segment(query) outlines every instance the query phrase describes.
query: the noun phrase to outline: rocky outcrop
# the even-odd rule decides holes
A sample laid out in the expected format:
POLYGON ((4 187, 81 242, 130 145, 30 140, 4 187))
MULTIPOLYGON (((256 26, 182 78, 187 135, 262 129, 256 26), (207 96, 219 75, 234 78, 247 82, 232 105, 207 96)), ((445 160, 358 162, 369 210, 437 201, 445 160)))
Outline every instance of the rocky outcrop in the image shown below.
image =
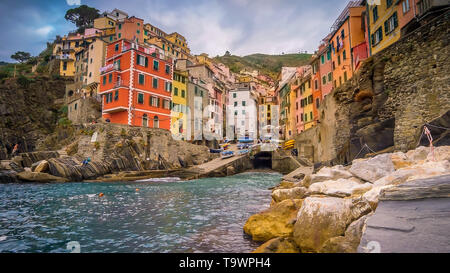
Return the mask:
POLYGON ((280 238, 275 238, 268 241, 256 249, 253 253, 300 253, 301 251, 300 249, 296 244, 292 237, 278 237, 280 238))
POLYGON ((0 170, 0 183, 17 183, 20 181, 17 176, 17 172, 16 172, 12 170, 0 170))
MULTIPOLYGON (((0 130, 2 133, 0 137, 0 159, 6 159, 10 155, 15 144, 19 144, 19 152, 27 152, 34 151, 39 141, 54 131, 58 124, 59 112, 63 104, 54 102, 64 97, 66 83, 68 83, 68 79, 48 77, 49 76, 34 76, 21 82, 17 81, 20 77, 13 79, 7 79, 0 84, 0 130), (6 147, 6 152, 2 151, 6 147)), ((27 163, 27 167, 32 166, 27 163)))
POLYGON ((264 242, 277 237, 288 237, 292 235, 295 220, 298 211, 302 205, 303 200, 284 200, 265 211, 259 214, 254 215, 249 218, 244 227, 244 232, 252 237, 254 241, 264 242))
POLYGON ((20 180, 27 182, 47 183, 50 182, 68 182, 68 180, 64 178, 55 176, 45 173, 41 173, 25 171, 24 172, 18 173, 17 176, 20 180))
POLYGON ((71 181, 80 181, 89 179, 93 179, 111 172, 111 168, 107 162, 92 161, 87 164, 82 164, 82 159, 75 157, 67 157, 63 158, 52 159, 48 160, 49 167, 49 171, 52 175, 69 179, 71 181))
POLYGON ((51 158, 58 158, 60 155, 55 151, 36 151, 38 152, 22 153, 20 155, 22 158, 22 166, 25 167, 32 167, 32 164, 43 160, 47 160, 51 158))
POLYGON ((331 180, 323 182, 316 183, 310 186, 309 190, 311 194, 320 194, 337 197, 346 197, 357 194, 362 194, 368 191, 372 188, 372 183, 362 183, 359 179, 352 177, 353 178, 345 179, 331 180))
MULTIPOLYGON (((429 214, 428 221, 444 216, 439 221, 448 228, 448 202, 431 201, 431 199, 450 199, 450 147, 443 146, 432 150, 423 146, 406 153, 399 152, 388 153, 371 158, 355 160, 350 168, 339 166, 323 168, 316 174, 305 176, 303 180, 297 183, 283 181, 279 186, 272 189, 272 208, 289 201, 297 201, 297 197, 304 200, 295 218, 287 223, 295 223, 292 230, 284 233, 268 232, 275 230, 268 227, 285 227, 287 217, 276 223, 269 221, 277 221, 277 217, 262 217, 263 213, 251 217, 253 231, 262 226, 258 233, 271 236, 260 236, 260 240, 270 240, 257 249, 258 253, 281 252, 328 252, 351 253, 358 251, 378 251, 380 246, 376 239, 378 235, 384 240, 389 240, 389 236, 396 236, 394 232, 404 232, 401 238, 406 241, 411 238, 406 235, 414 231, 409 221, 425 222, 419 219, 407 218, 406 222, 402 217, 402 206, 398 212, 394 205, 388 205, 392 202, 410 202, 414 206, 419 206, 419 200, 430 200, 430 204, 447 202, 447 207, 439 204, 435 216, 429 214), (375 224, 371 222, 372 217, 376 216, 381 206, 388 207, 390 215, 379 219, 375 224), (367 229, 371 229, 363 243, 361 239, 367 229), (323 178, 333 179, 312 183, 313 178, 317 181, 323 178), (372 182, 363 182, 363 178, 372 182), (420 178, 429 178, 424 180, 416 180, 420 178)), ((424 218, 426 214, 425 210, 432 211, 431 205, 414 214, 413 207, 407 209, 406 214, 424 218)), ((434 241, 441 237, 436 232, 434 241)), ((423 228, 421 232, 427 232, 423 228)), ((436 231, 440 231, 440 226, 436 231)))
POLYGON ((360 178, 366 181, 373 183, 377 180, 392 173, 395 169, 394 165, 391 158, 391 154, 383 154, 370 159, 359 159, 352 162, 352 165, 349 171, 355 176, 360 178))
POLYGON ((295 188, 285 189, 278 189, 273 191, 272 194, 272 198, 275 202, 279 202, 283 201, 287 199, 303 199, 309 195, 308 189, 304 187, 293 187, 295 188))
POLYGON ((296 243, 303 252, 319 252, 326 241, 334 237, 340 236, 344 235, 347 227, 355 220, 371 211, 371 208, 368 203, 361 199, 346 199, 331 197, 326 197, 322 198, 316 197, 309 197, 304 200, 302 207, 298 213, 297 220, 294 227, 293 237, 296 243))
POLYGON ((367 224, 358 248, 358 252, 407 253, 428 253, 432 252, 447 253, 450 251, 448 240, 450 236, 450 174, 432 178, 415 180, 384 190, 380 197, 380 201, 377 209, 373 216, 368 219, 367 224))

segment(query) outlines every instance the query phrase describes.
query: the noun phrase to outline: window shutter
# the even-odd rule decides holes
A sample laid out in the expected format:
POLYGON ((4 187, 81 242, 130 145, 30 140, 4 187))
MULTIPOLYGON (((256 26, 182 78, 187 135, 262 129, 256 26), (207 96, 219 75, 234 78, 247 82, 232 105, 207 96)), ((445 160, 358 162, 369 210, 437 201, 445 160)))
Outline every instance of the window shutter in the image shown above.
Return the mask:
POLYGON ((145 57, 145 67, 148 67, 148 57, 145 57))
POLYGON ((160 107, 160 98, 157 98, 157 107, 160 107))

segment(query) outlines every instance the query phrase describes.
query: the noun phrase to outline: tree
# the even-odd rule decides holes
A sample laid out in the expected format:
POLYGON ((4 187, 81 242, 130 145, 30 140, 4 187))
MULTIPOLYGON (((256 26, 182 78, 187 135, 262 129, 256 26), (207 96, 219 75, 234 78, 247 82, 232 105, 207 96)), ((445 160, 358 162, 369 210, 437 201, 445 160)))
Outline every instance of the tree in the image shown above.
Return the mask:
POLYGON ((93 26, 94 19, 98 18, 100 16, 99 12, 100 11, 95 8, 90 7, 86 5, 81 5, 81 6, 67 10, 66 14, 65 15, 65 19, 75 24, 79 29, 79 30, 82 29, 93 26))
POLYGON ((228 51, 226 51, 225 54, 225 56, 231 56, 231 53, 228 51))
POLYGON ((31 54, 27 52, 19 51, 18 50, 15 54, 11 55, 11 58, 21 63, 23 63, 27 61, 31 58, 31 54))

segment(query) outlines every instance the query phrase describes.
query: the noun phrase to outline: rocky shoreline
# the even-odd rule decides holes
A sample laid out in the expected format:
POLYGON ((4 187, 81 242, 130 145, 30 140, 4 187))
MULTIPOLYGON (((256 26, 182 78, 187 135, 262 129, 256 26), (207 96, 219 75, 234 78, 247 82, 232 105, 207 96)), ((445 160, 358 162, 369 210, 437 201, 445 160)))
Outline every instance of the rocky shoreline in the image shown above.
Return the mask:
POLYGON ((189 176, 189 168, 209 161, 215 157, 209 152, 209 148, 204 145, 197 145, 172 139, 170 132, 160 129, 153 129, 112 124, 91 124, 78 129, 78 133, 73 142, 60 151, 41 151, 20 154, 11 160, 3 160, 0 169, 0 183, 31 182, 38 182, 47 183, 51 182, 86 181, 126 181, 169 176, 173 173, 189 176))
MULTIPOLYGON (((379 217, 378 207, 384 207, 383 200, 418 200, 444 198, 448 208, 450 193, 450 146, 435 147, 432 153, 429 147, 420 147, 405 153, 399 152, 383 154, 370 158, 354 160, 351 166, 324 167, 312 174, 305 174, 304 178, 293 182, 291 177, 290 181, 284 181, 277 187, 272 190, 272 202, 270 208, 249 218, 244 227, 244 232, 251 236, 253 240, 263 243, 254 253, 340 253, 369 252, 374 249, 371 245, 376 238, 384 238, 384 242, 374 242, 381 245, 384 251, 408 252, 412 250, 384 247, 391 240, 390 246, 394 243, 397 234, 385 235, 390 231, 398 232, 394 222, 398 220, 392 217, 381 220, 387 227, 382 236, 373 221, 379 217), (373 230, 378 231, 377 236, 373 235, 373 230), (389 226, 395 226, 389 230, 389 226)), ((435 227, 436 230, 445 230, 445 234, 449 235, 450 211, 440 208, 440 219, 434 219, 434 214, 429 212, 433 222, 444 221, 435 227)), ((395 207, 405 207, 405 202, 397 205, 392 205, 386 215, 395 214, 395 207)), ((409 212, 409 217, 414 218, 413 213, 409 212)), ((420 231, 420 222, 416 228, 420 231)))

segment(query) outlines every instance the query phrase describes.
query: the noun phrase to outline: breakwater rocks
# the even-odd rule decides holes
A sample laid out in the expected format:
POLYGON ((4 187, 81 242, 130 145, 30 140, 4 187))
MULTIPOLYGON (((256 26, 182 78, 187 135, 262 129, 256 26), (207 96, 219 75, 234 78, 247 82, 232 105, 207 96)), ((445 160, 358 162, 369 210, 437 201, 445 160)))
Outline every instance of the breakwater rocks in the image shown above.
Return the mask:
MULTIPOLYGON (((254 252, 261 253, 289 253, 312 252, 339 253, 364 252, 366 248, 359 246, 378 236, 381 231, 375 227, 380 223, 377 207, 387 207, 391 210, 383 209, 384 215, 395 214, 395 206, 382 204, 391 200, 434 198, 449 198, 450 173, 450 146, 441 146, 432 151, 427 147, 420 147, 407 153, 399 152, 383 154, 371 158, 354 160, 351 166, 324 167, 310 175, 306 174, 303 179, 296 181, 284 181, 277 187, 272 190, 272 203, 269 209, 250 217, 244 227, 244 232, 255 240, 264 243, 254 252), (443 175, 449 175, 438 183, 432 180, 443 175), (429 183, 416 182, 428 178, 429 183), (367 238, 361 243, 361 237, 367 238)), ((408 217, 414 218, 414 210, 410 208, 408 217)), ((388 241, 390 236, 380 237, 388 241)), ((448 212, 444 222, 450 218, 448 212)), ((436 230, 443 229, 441 224, 436 230)), ((391 221, 391 226, 396 224, 391 221)))
POLYGON ((168 131, 160 129, 154 129, 111 124, 92 124, 77 128, 77 133, 72 144, 68 145, 62 152, 63 156, 59 156, 58 152, 38 152, 22 154, 12 160, 14 162, 5 162, 1 165, 9 171, 0 172, 0 182, 14 182, 18 179, 22 181, 48 182, 80 181, 97 179, 102 180, 103 175, 107 181, 114 177, 120 177, 119 172, 135 172, 136 178, 146 171, 157 171, 148 175, 156 175, 158 170, 175 170, 190 167, 204 163, 212 159, 209 149, 205 146, 192 144, 182 141, 177 141, 173 139, 168 131), (18 166, 14 169, 7 164, 18 166))

